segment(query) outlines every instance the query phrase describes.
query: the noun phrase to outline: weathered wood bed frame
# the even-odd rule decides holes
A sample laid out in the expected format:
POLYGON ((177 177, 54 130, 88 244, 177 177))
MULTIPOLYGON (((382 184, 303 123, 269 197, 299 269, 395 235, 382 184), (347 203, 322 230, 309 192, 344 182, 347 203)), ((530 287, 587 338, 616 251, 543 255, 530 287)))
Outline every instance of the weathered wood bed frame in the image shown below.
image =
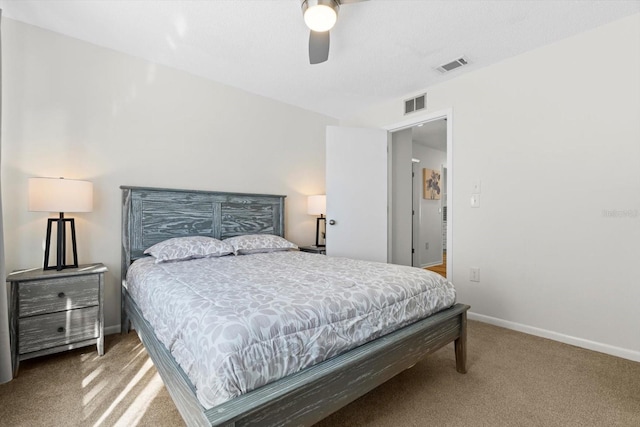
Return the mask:
POLYGON ((150 188, 122 186, 122 332, 126 334, 133 325, 157 369, 186 424, 190 426, 310 425, 336 411, 416 363, 426 356, 451 342, 455 342, 456 370, 461 373, 466 373, 466 313, 470 306, 459 304, 343 354, 207 410, 197 400, 193 385, 167 349, 156 337, 153 330, 127 292, 125 277, 128 266, 136 259, 142 257, 146 248, 167 238, 192 235, 208 235, 219 239, 243 234, 266 233, 284 236, 284 196, 150 188))

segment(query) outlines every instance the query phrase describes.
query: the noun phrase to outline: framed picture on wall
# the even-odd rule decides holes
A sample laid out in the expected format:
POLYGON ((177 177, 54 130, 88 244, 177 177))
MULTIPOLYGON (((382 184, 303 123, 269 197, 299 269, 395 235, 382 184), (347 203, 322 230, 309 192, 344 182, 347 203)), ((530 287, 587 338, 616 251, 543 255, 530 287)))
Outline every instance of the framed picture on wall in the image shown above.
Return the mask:
POLYGON ((429 200, 440 200, 441 196, 441 175, 440 171, 426 168, 423 168, 423 198, 429 200))

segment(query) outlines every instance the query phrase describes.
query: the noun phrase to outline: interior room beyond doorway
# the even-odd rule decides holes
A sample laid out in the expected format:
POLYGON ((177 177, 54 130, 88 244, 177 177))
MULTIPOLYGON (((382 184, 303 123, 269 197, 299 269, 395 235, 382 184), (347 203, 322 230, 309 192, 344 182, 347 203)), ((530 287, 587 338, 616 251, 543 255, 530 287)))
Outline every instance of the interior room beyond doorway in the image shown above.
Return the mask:
POLYGON ((441 267, 439 273, 446 277, 447 225, 446 221, 447 203, 447 119, 441 118, 412 126, 392 133, 391 162, 390 166, 391 172, 390 200, 392 206, 391 227, 391 262, 425 268, 441 267))

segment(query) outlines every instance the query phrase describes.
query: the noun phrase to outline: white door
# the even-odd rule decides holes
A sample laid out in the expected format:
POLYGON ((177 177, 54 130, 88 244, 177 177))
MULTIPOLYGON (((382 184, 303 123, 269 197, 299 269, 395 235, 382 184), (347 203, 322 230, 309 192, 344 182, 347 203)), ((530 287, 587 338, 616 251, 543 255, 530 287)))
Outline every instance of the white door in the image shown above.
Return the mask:
POLYGON ((327 204, 326 249, 329 256, 341 256, 372 261, 387 262, 388 223, 387 216, 388 170, 387 155, 388 137, 386 130, 327 126, 326 165, 326 186, 327 204))

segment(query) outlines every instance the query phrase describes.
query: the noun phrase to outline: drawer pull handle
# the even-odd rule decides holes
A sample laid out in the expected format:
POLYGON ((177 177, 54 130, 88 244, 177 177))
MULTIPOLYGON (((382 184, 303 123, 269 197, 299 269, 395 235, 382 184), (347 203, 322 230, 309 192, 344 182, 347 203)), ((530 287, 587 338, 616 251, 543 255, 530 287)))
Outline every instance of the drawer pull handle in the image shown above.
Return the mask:
POLYGON ((56 330, 61 333, 64 332, 64 327, 60 327, 56 330))
POLYGON ((65 297, 65 293, 64 292, 60 292, 58 295, 59 298, 63 298, 65 297))

